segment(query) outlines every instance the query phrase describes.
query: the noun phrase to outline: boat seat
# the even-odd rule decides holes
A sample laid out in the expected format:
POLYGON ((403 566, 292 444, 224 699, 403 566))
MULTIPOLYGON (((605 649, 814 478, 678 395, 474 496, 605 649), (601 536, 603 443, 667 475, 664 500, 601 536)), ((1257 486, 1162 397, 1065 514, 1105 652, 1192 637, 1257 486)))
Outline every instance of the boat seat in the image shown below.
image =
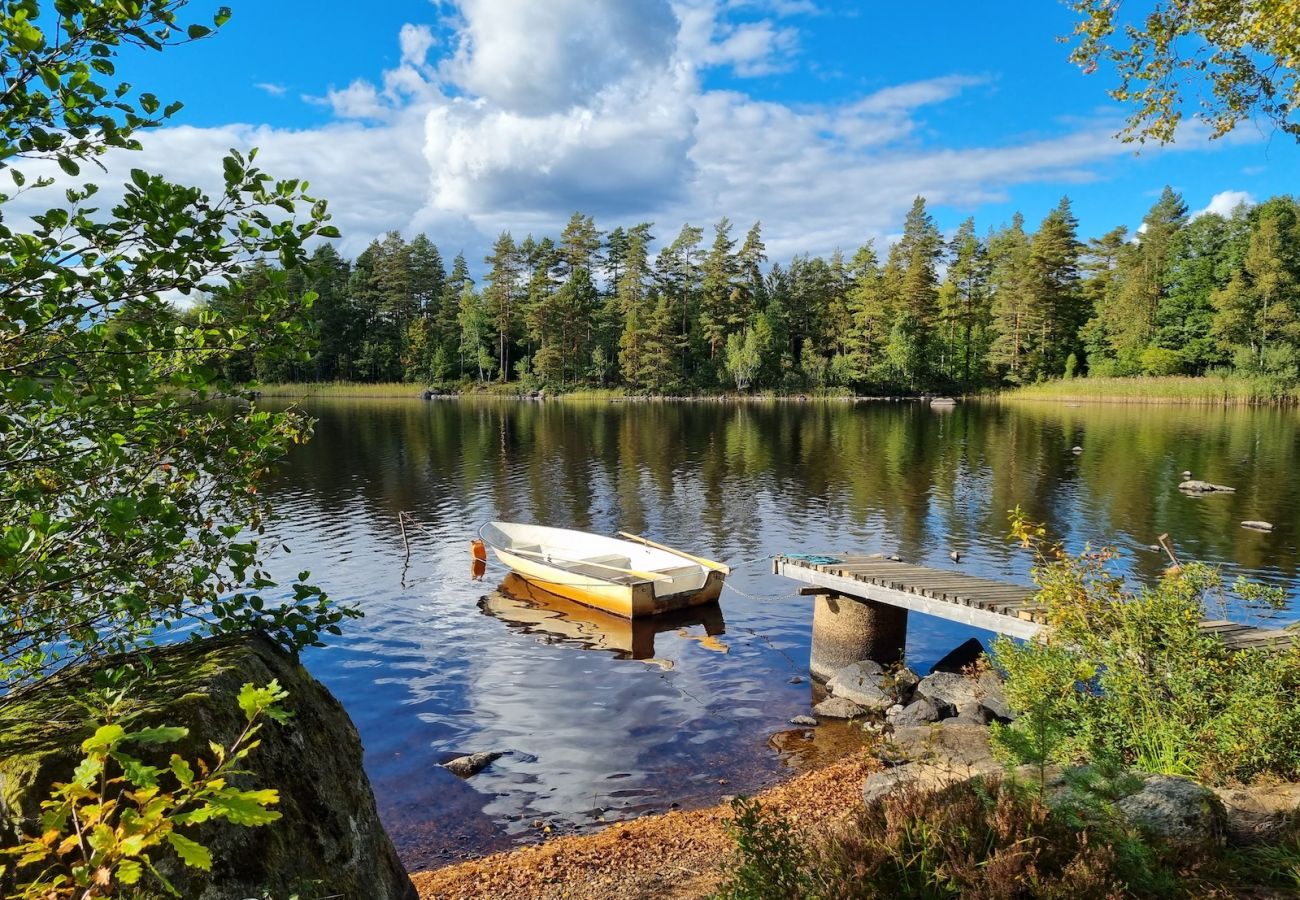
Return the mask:
POLYGON ((607 554, 605 555, 583 557, 576 560, 576 562, 614 566, 621 568, 630 568, 630 557, 619 554, 607 554))
POLYGON ((670 577, 675 577, 681 575, 694 574, 699 572, 701 567, 697 564, 690 564, 686 565, 664 569, 658 569, 654 570, 657 574, 670 577))

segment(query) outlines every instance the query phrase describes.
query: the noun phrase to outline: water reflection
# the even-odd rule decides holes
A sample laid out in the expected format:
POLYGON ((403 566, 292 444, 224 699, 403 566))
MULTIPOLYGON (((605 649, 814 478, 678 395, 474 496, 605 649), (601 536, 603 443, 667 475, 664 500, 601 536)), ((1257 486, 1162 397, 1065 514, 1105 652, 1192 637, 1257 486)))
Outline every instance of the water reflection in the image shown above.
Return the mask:
MULTIPOLYGON (((308 665, 345 703, 361 731, 380 806, 408 863, 416 867, 534 836, 536 820, 580 828, 604 818, 755 789, 783 771, 767 739, 808 708, 808 686, 788 683, 807 672, 811 608, 764 561, 773 552, 895 552, 910 562, 947 567, 956 548, 968 573, 1025 582, 1030 562, 1006 541, 1007 511, 1018 504, 1076 549, 1088 541, 1117 545, 1135 578, 1155 577, 1165 561, 1147 547, 1167 531, 1181 555, 1285 586, 1292 595, 1297 562, 1297 414, 1291 410, 961 405, 945 410, 905 403, 613 404, 488 401, 325 401, 308 407, 319 419, 315 440, 297 449, 268 488, 287 517, 279 528, 294 552, 282 560, 281 575, 308 568, 332 596, 359 601, 367 613, 336 646, 307 654, 308 665), (475 583, 465 562, 476 525, 495 518, 604 532, 630 531, 738 566, 720 603, 727 633, 709 637, 705 623, 653 633, 649 658, 672 661, 672 669, 628 664, 643 652, 642 638, 586 623, 574 639, 539 640, 558 621, 530 609, 537 620, 508 627, 478 605, 499 572, 475 583), (480 776, 463 783, 436 766, 448 752, 513 750, 480 776), (1177 491, 1182 472, 1237 488, 1236 493, 1193 498, 1177 491), (410 567, 404 582, 399 510, 412 514, 410 567), (1268 533, 1241 528, 1242 520, 1267 520, 1276 526, 1268 533), (589 643, 617 652, 591 653, 589 643)), ((923 668, 974 632, 914 614, 909 625, 908 658, 923 668)), ((502 618, 526 622, 518 605, 502 618)))
POLYGON ((544 590, 513 574, 507 576, 498 589, 480 599, 479 608, 484 614, 500 619, 523 633, 534 635, 545 643, 565 643, 586 649, 613 651, 617 658, 644 661, 666 669, 673 668, 673 659, 655 656, 655 637, 673 631, 678 637, 698 639, 702 646, 717 652, 726 652, 726 645, 716 638, 726 633, 721 607, 715 603, 634 620, 624 618, 580 604, 544 590))

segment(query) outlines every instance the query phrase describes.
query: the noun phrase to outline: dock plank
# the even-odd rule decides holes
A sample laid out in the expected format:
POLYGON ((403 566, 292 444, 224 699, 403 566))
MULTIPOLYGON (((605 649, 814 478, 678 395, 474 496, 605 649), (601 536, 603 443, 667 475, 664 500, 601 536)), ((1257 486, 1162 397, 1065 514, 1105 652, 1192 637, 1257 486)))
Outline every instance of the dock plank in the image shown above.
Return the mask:
MULTIPOLYGON (((1037 601, 1038 588, 888 559, 878 555, 826 553, 835 563, 817 563, 778 556, 773 559, 773 572, 805 583, 813 589, 805 588, 800 593, 813 593, 815 589, 850 597, 885 603, 1021 638, 1033 638, 1047 627, 1047 608, 1037 601)), ((1267 628, 1219 619, 1200 622, 1202 631, 1222 639, 1232 649, 1277 648, 1300 645, 1300 631, 1267 628)))

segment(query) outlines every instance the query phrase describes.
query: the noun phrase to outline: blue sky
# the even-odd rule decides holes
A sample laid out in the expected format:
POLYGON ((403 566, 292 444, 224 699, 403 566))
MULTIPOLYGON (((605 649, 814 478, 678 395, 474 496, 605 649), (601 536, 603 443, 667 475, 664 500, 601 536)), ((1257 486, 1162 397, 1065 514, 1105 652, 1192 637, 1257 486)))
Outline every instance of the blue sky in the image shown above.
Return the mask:
MULTIPOLYGON (((574 208, 591 212, 603 228, 651 219, 659 239, 670 239, 685 221, 706 226, 726 214, 742 229, 761 217, 771 258, 843 248, 896 234, 912 196, 924 194, 945 230, 974 214, 981 229, 1004 222, 1019 208, 1032 226, 1067 193, 1088 236, 1122 223, 1134 228, 1166 182, 1182 192, 1193 210, 1294 191, 1300 153, 1292 139, 1247 127, 1217 143, 1190 129, 1173 149, 1125 147, 1113 139, 1123 113, 1105 93, 1108 74, 1081 75, 1056 37, 1071 30, 1071 13, 1062 3, 851 3, 834 0, 509 0, 389 0, 360 14, 352 3, 240 2, 220 35, 209 41, 126 61, 125 72, 136 83, 187 103, 174 126, 146 138, 145 165, 196 183, 214 183, 225 147, 261 146, 264 166, 275 174, 307 177, 331 206, 351 254, 384 230, 425 231, 450 255, 463 248, 474 264, 499 230, 556 234, 574 208)), ((196 17, 217 7, 199 2, 189 7, 196 17)))

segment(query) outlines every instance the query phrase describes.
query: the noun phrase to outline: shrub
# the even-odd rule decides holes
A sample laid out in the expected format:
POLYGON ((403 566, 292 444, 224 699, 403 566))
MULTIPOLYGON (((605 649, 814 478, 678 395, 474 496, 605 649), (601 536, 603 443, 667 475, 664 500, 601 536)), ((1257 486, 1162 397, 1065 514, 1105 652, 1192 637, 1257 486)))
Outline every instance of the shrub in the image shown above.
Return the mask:
POLYGON ((1077 899, 1164 895, 1178 886, 1162 850, 1150 847, 1109 820, 1083 824, 1050 808, 1034 790, 1010 780, 974 779, 938 791, 902 790, 867 805, 857 816, 817 846, 807 846, 782 819, 750 802, 739 805, 732 827, 739 849, 738 862, 718 896, 730 900, 824 899, 865 900, 976 897, 1077 899))
POLYGON ((271 808, 279 799, 275 789, 242 789, 230 783, 230 777, 248 774, 239 764, 261 743, 256 738, 266 718, 282 722, 290 715, 276 704, 287 696, 274 679, 263 689, 245 683, 237 699, 248 723, 242 733, 227 747, 211 742, 212 759, 190 762, 173 752, 165 767, 152 765, 135 755, 132 748, 169 745, 187 736, 188 729, 173 726, 137 727, 122 691, 112 692, 98 714, 99 726, 81 745, 85 755, 67 784, 56 784, 50 800, 43 801, 39 835, 29 837, 16 847, 0 850, 0 856, 17 857, 12 869, 0 864, 0 883, 6 882, 8 900, 67 900, 104 897, 155 896, 157 890, 180 896, 154 863, 160 854, 173 853, 184 865, 209 871, 214 863, 210 851, 184 831, 208 821, 222 819, 237 825, 258 826, 278 820, 281 814, 271 808))
MULTIPOLYGON (((1300 749, 1293 737, 1300 732, 1300 650, 1228 649, 1222 640, 1200 630, 1210 602, 1226 604, 1229 592, 1217 568, 1196 563, 1171 568, 1155 585, 1131 591, 1113 567, 1116 554, 1108 550, 1072 556, 1042 541, 1042 529, 1025 523, 1017 514, 1014 533, 1039 554, 1035 577, 1051 628, 1044 640, 1019 644, 1004 638, 994 643, 994 662, 1007 673, 1007 700, 1022 714, 1014 724, 995 730, 995 739, 1014 758, 1031 763, 1101 761, 1216 783, 1270 776, 1294 778, 1300 775, 1300 749)), ((1249 603, 1277 603, 1281 594, 1238 581, 1232 591, 1249 603)))
POLYGON ((735 818, 727 824, 728 833, 737 844, 737 863, 717 895, 724 900, 778 900, 816 895, 808 868, 810 852, 785 819, 763 808, 759 801, 740 797, 731 803, 735 818))
POLYGON ((1178 351, 1166 348, 1152 346, 1143 351, 1139 357, 1142 374, 1150 376, 1165 376, 1183 373, 1185 365, 1183 357, 1178 351))

